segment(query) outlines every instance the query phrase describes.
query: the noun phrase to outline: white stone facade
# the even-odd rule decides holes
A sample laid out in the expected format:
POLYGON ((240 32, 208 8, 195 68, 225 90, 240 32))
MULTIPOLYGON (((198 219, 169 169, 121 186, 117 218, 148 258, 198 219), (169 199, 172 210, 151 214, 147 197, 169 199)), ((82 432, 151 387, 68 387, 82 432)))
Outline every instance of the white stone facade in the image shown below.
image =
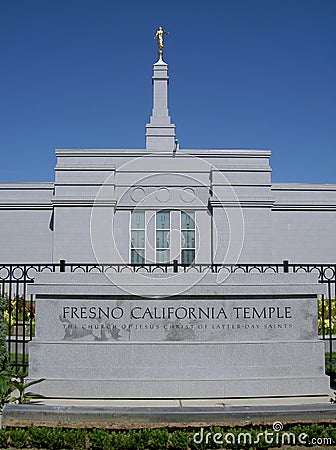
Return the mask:
POLYGON ((56 150, 55 183, 0 183, 0 214, 1 222, 0 245, 1 263, 49 263, 64 259, 68 262, 131 263, 135 254, 145 262, 151 263, 176 260, 180 262, 193 261, 197 263, 279 263, 285 259, 299 263, 335 263, 336 243, 333 232, 336 226, 336 185, 285 184, 271 183, 270 150, 218 150, 180 149, 175 136, 175 126, 171 121, 168 111, 168 66, 160 59, 153 67, 153 109, 150 121, 146 126, 146 149, 56 150), (131 215, 133 211, 144 212, 145 227, 132 230, 131 215), (169 214, 165 227, 160 230, 157 221, 161 210, 169 214), (194 219, 194 229, 183 229, 183 217, 189 216, 194 219))

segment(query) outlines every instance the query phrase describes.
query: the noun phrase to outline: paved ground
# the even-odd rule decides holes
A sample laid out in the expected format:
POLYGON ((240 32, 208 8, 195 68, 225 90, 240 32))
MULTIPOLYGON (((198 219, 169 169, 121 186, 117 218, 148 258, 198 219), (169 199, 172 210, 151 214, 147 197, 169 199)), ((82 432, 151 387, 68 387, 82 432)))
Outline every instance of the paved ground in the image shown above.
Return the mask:
POLYGON ((330 404, 330 398, 334 397, 332 390, 329 396, 313 397, 300 397, 250 398, 194 399, 161 399, 155 400, 151 399, 145 400, 115 399, 106 400, 92 399, 43 399, 42 404, 50 406, 68 406, 123 407, 199 407, 237 406, 254 406, 291 405, 318 404, 330 404))
POLYGON ((302 397, 300 398, 226 399, 164 400, 91 400, 61 399, 46 399, 41 403, 32 403, 23 405, 7 404, 3 412, 3 426, 26 426, 32 424, 39 426, 99 427, 120 429, 145 427, 180 426, 193 426, 197 427, 212 425, 245 425, 249 423, 270 424, 277 422, 287 423, 296 422, 303 422, 312 423, 319 422, 336 423, 336 404, 331 404, 329 397, 302 397))

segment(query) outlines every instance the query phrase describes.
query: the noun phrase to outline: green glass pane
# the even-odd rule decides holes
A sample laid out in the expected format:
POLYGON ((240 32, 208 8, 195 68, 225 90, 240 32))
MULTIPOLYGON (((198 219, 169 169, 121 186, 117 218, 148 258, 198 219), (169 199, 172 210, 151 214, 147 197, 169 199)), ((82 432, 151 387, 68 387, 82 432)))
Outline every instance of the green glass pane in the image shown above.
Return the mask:
POLYGON ((133 211, 131 215, 131 228, 134 229, 145 229, 145 212, 143 211, 133 211))
POLYGON ((156 253, 156 262, 159 263, 169 263, 170 261, 170 250, 157 250, 156 253))
POLYGON ((144 250, 131 250, 131 263, 134 264, 144 264, 145 262, 145 254, 144 250))
POLYGON ((181 247, 184 248, 195 248, 195 231, 191 230, 187 230, 189 231, 182 231, 182 238, 181 247))
POLYGON ((181 213, 181 229, 195 229, 194 212, 188 212, 190 213, 182 212, 181 213))
POLYGON ((169 231, 157 231, 156 234, 156 248, 161 249, 168 248, 170 247, 169 242, 169 231))
POLYGON ((133 248, 145 248, 145 231, 139 230, 140 231, 136 230, 137 231, 132 230, 131 233, 131 244, 133 248))
POLYGON ((194 263, 195 257, 195 250, 182 250, 181 261, 182 264, 190 264, 194 263))
POLYGON ((160 211, 156 213, 156 229, 170 229, 170 211, 160 211))

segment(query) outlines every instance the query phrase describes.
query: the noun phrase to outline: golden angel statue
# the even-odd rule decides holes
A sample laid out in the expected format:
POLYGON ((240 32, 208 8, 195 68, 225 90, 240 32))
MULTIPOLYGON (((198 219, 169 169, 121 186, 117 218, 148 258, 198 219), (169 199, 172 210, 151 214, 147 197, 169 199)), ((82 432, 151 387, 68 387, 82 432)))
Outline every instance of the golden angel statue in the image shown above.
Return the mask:
POLYGON ((158 50, 159 55, 161 55, 163 54, 163 50, 162 50, 164 46, 164 34, 168 34, 170 33, 166 31, 160 26, 156 32, 154 39, 157 39, 158 41, 159 52, 158 50))

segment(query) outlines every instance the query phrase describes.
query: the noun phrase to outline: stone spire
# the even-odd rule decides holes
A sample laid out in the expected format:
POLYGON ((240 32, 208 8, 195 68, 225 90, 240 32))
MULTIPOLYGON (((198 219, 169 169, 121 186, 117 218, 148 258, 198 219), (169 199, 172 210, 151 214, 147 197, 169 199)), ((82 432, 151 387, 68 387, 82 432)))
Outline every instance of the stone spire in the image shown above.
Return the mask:
POLYGON ((162 59, 162 54, 159 59, 153 66, 153 75, 152 79, 153 87, 153 105, 152 114, 150 118, 150 123, 146 125, 146 149, 152 151, 173 151, 175 147, 175 125, 171 123, 171 119, 168 110, 168 66, 162 59))

